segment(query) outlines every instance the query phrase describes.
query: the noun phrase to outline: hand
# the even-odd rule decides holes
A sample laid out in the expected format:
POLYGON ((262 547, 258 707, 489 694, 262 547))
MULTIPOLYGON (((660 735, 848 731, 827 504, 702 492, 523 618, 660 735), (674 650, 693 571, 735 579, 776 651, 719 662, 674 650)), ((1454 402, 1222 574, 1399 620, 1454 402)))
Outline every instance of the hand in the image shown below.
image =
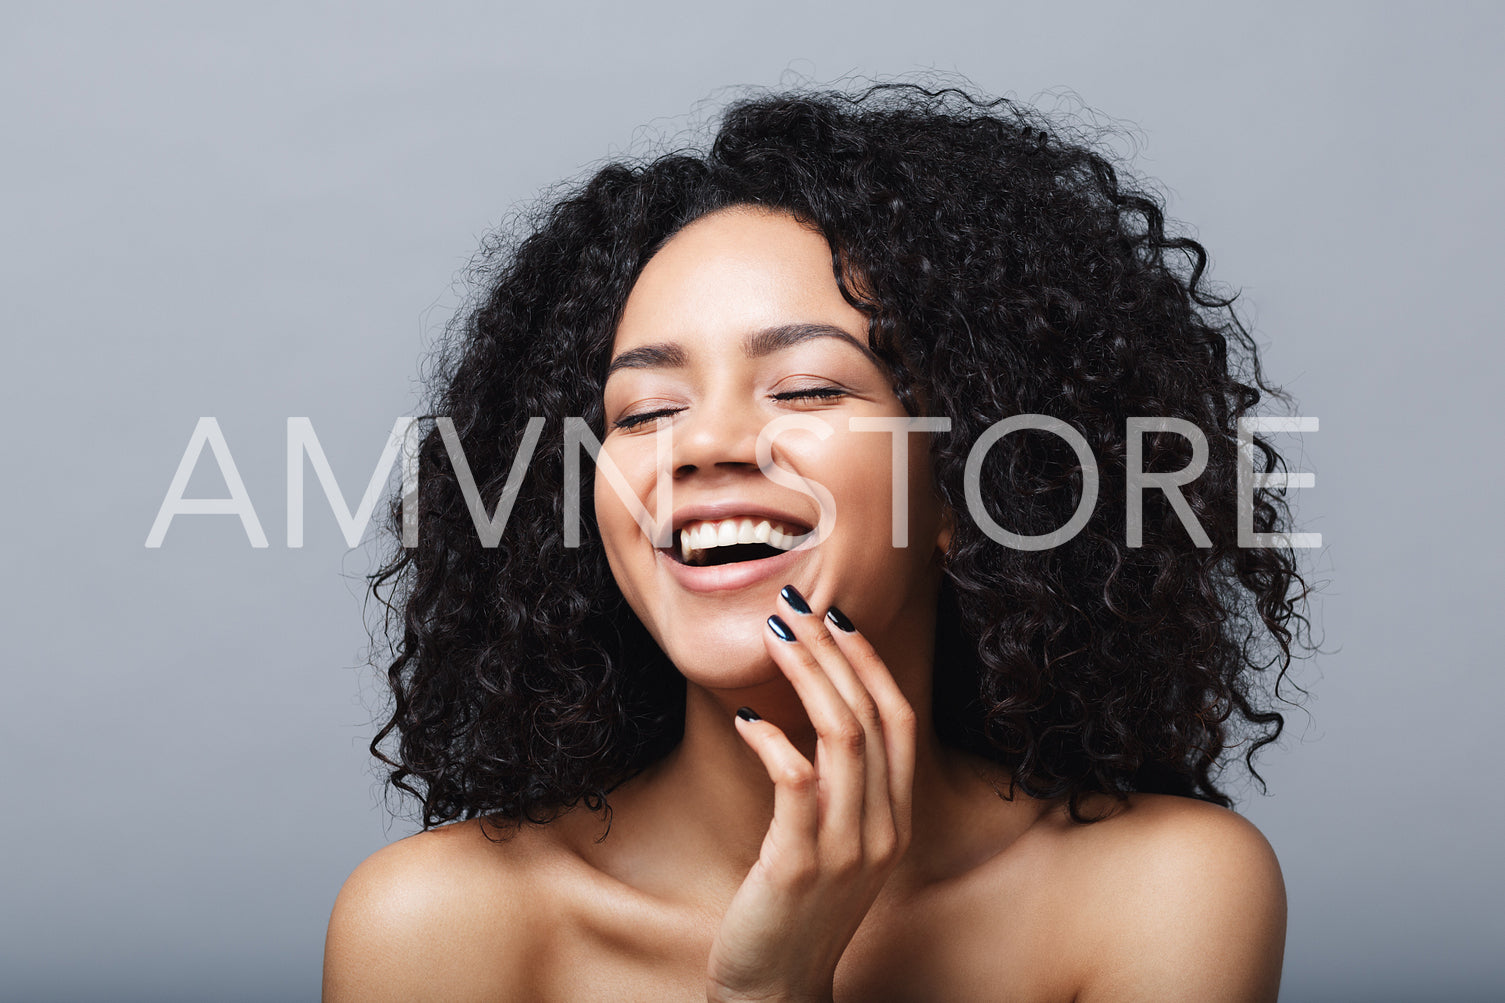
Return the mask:
POLYGON ((835 625, 848 622, 838 613, 824 620, 812 614, 801 595, 790 586, 781 593, 779 616, 771 617, 765 641, 774 660, 793 685, 817 734, 815 764, 803 757, 777 725, 739 713, 735 727, 760 758, 774 784, 774 815, 757 860, 727 909, 713 945, 708 966, 709 1000, 831 1000, 838 960, 910 842, 916 716, 873 648, 859 633, 835 625))

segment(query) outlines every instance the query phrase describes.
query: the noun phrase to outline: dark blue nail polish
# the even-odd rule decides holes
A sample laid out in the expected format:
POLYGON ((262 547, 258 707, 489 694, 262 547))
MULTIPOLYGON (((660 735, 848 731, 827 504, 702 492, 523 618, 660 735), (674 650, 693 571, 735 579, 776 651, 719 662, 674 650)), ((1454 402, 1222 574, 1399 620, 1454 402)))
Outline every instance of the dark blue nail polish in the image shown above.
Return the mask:
POLYGON ((792 585, 785 585, 779 594, 795 612, 804 615, 812 614, 812 609, 799 591, 792 585))
POLYGON ((854 624, 834 605, 829 608, 827 615, 827 619, 835 626, 844 632, 848 633, 852 633, 856 631, 854 624))
POLYGON ((793 643, 796 639, 795 635, 785 622, 777 614, 769 617, 767 623, 774 634, 784 641, 793 643))
POLYGON ((744 706, 736 712, 738 717, 747 721, 756 721, 761 720, 761 717, 749 707, 744 706))

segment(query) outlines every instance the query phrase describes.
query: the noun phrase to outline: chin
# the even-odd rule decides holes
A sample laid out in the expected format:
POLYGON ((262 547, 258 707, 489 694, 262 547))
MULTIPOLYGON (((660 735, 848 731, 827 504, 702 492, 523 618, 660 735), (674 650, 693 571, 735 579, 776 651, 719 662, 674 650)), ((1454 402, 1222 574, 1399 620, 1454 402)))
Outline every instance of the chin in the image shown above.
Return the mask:
POLYGON ((680 642, 664 649, 677 669, 689 682, 707 689, 737 689, 762 685, 784 677, 782 672, 767 653, 760 633, 765 629, 763 619, 754 618, 750 626, 719 624, 716 628, 684 633, 680 642))

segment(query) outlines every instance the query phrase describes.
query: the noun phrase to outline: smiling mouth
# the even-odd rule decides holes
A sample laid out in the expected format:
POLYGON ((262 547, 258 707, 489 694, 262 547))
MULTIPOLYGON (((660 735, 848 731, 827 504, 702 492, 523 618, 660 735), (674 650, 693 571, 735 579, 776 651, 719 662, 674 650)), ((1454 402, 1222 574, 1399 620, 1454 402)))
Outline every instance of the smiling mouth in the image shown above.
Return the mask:
POLYGON ((810 532, 810 528, 784 522, 750 517, 708 521, 694 521, 687 523, 676 532, 674 543, 666 552, 680 564, 701 567, 750 562, 778 556, 800 545, 810 532))

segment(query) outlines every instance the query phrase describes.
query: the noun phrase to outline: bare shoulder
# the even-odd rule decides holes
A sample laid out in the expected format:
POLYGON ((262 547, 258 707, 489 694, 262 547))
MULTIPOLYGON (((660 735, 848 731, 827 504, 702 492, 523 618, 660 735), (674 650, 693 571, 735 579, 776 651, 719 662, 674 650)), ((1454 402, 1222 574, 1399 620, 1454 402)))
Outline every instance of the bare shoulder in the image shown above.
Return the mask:
POLYGON ((479 822, 464 822, 410 836, 375 852, 358 866, 341 888, 331 915, 325 949, 323 996, 327 1003, 346 1000, 523 999, 530 995, 530 953, 547 922, 536 912, 536 904, 549 898, 529 893, 539 879, 532 865, 543 850, 525 830, 503 843, 487 837, 479 822))
POLYGON ((1077 892, 1089 908, 1082 911, 1082 938, 1095 946, 1078 999, 1083 1003, 1101 1000, 1174 1000, 1263 1001, 1277 998, 1286 927, 1286 896, 1279 864, 1267 840, 1253 824, 1231 810, 1200 801, 1165 795, 1136 794, 1101 822, 1075 826, 1066 842, 1071 871, 1083 878, 1077 892))

